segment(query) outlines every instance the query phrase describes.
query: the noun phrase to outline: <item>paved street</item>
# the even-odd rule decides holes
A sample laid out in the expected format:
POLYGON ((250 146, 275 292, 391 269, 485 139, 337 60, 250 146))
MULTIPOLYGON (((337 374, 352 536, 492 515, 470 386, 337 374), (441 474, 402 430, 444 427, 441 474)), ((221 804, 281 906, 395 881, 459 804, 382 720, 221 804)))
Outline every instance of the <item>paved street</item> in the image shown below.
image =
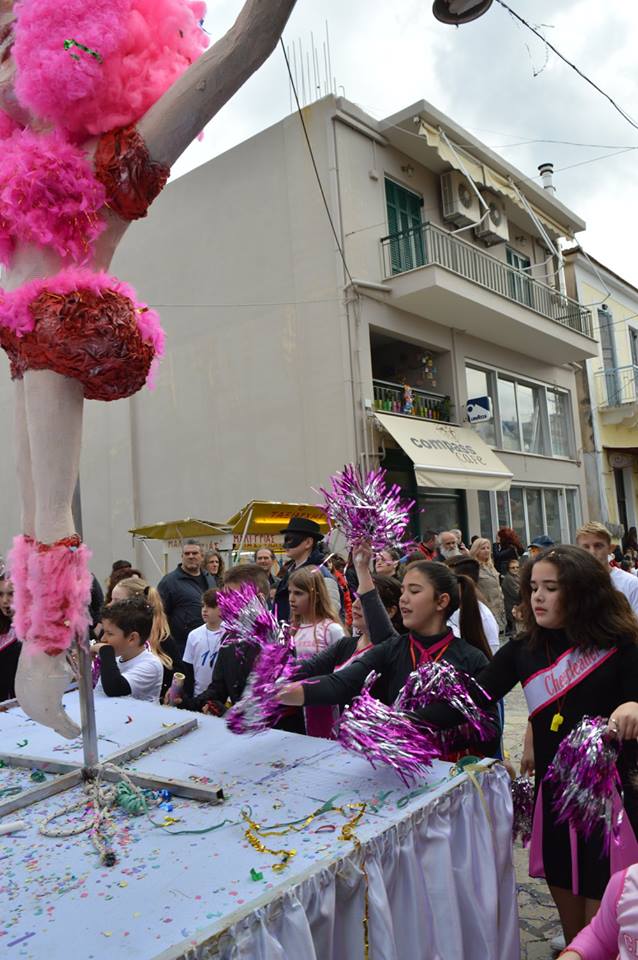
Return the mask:
MULTIPOLYGON (((528 850, 523 850, 518 840, 515 849, 515 860, 518 888, 521 934, 521 960, 550 960, 552 953, 549 942, 560 930, 557 913, 544 881, 531 879, 528 875, 528 850)), ((524 731, 527 720, 527 708, 521 688, 517 687, 506 700, 505 746, 518 773, 524 731)))

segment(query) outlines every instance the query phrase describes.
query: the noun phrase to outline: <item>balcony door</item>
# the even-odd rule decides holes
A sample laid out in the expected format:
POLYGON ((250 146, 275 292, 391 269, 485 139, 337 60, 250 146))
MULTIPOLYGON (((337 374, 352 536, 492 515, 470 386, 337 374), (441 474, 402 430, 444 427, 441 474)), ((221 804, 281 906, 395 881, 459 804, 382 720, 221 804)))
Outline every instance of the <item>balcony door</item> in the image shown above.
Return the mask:
POLYGON ((604 372, 607 398, 607 405, 612 406, 621 404, 621 389, 617 363, 612 314, 606 307, 597 310, 598 315, 600 338, 600 347, 604 372))
POLYGON ((423 265, 425 261, 424 254, 421 214, 422 197, 406 189, 390 179, 385 179, 385 189, 390 244, 389 245, 392 274, 400 273, 423 265))
POLYGON ((507 272, 510 274, 508 279, 509 291, 511 298, 528 306, 532 306, 532 293, 530 281, 523 273, 529 273, 531 266, 531 262, 529 258, 522 255, 508 247, 506 251, 508 265, 514 269, 507 272))
POLYGON ((631 326, 628 327, 629 334, 631 358, 631 362, 633 366, 633 398, 638 398, 638 329, 631 326))

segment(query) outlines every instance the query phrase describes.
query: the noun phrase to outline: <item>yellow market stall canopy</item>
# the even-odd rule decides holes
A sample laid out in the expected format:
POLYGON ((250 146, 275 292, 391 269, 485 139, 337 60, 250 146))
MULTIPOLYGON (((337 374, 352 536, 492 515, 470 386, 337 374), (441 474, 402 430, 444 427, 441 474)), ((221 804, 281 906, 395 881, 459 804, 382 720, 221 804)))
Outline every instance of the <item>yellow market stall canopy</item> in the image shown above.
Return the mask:
POLYGON ((135 538, 174 541, 181 541, 185 539, 203 537, 208 538, 230 534, 232 530, 228 524, 190 518, 186 519, 157 523, 136 528, 129 531, 135 538))
POLYGON ((234 548, 239 553, 244 547, 275 546, 282 543, 280 531, 287 526, 291 517, 302 517, 317 522, 325 535, 328 531, 328 525, 323 511, 318 506, 307 504, 273 502, 256 500, 249 503, 227 521, 234 535, 234 548))
POLYGON ((437 488, 451 488, 471 490, 509 490, 513 475, 475 431, 469 427, 461 427, 403 416, 375 413, 376 418, 382 426, 394 439, 413 462, 418 486, 437 488))

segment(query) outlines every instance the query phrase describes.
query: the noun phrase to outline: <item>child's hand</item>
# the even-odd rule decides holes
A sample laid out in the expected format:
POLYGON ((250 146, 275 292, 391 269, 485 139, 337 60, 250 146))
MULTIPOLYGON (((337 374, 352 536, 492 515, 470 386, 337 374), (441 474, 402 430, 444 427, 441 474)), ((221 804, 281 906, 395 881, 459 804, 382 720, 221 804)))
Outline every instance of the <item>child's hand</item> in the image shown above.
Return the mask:
POLYGON ((302 683, 290 683, 281 687, 276 694, 276 698, 281 704, 292 706, 303 706, 305 699, 305 691, 302 683))
POLYGON ((533 777, 535 770, 535 758, 533 744, 533 740, 531 724, 528 722, 524 738, 523 746, 523 750, 520 767, 521 775, 533 777))
POLYGON ((104 642, 98 642, 92 644, 90 648, 91 655, 94 658, 98 656, 101 649, 109 645, 104 642))
POLYGON ((369 572, 371 565, 373 553, 369 541, 363 540, 353 545, 353 561, 356 572, 364 571, 369 572))
POLYGON ((170 697, 170 688, 166 692, 162 701, 164 705, 173 706, 177 706, 182 703, 182 697, 170 697))

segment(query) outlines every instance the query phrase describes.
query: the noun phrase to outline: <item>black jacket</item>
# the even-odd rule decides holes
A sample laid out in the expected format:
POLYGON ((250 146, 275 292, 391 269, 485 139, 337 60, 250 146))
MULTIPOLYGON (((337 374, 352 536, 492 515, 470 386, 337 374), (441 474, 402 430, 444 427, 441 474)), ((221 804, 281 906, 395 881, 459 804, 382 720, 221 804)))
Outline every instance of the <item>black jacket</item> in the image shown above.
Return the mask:
POLYGON ((180 563, 176 569, 162 578, 157 587, 160 594, 169 623, 170 631, 181 657, 184 653, 187 637, 190 631, 203 623, 201 610, 202 606, 202 595, 206 590, 215 586, 214 578, 207 572, 201 572, 196 576, 185 573, 180 563))
MULTIPOLYGON (((333 581, 341 598, 341 592, 335 579, 324 564, 324 555, 318 550, 314 550, 302 565, 293 567, 292 562, 285 567, 276 589, 273 607, 277 620, 290 622, 289 592, 288 585, 290 575, 296 570, 306 566, 316 566, 327 580, 333 581)), ((340 599, 340 608, 344 602, 340 599)))

